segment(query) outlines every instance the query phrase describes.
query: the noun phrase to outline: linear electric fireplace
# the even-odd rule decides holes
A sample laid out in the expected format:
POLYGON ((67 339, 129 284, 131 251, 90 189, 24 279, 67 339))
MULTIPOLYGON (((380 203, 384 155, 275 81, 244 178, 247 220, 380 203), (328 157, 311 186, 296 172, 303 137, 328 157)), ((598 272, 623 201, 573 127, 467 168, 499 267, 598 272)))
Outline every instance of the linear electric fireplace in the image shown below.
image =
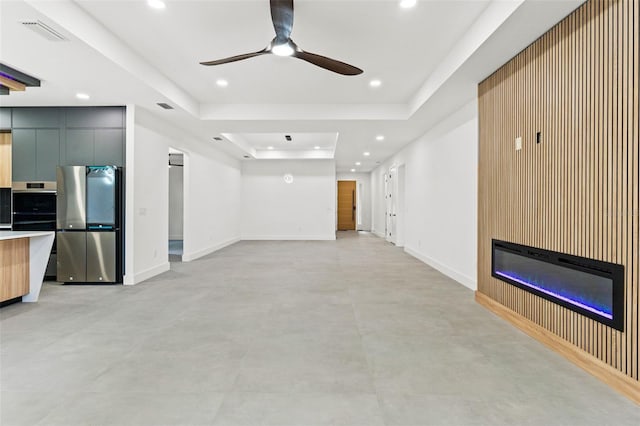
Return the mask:
POLYGON ((624 327, 624 266, 501 241, 493 239, 492 244, 492 276, 621 331, 624 327))

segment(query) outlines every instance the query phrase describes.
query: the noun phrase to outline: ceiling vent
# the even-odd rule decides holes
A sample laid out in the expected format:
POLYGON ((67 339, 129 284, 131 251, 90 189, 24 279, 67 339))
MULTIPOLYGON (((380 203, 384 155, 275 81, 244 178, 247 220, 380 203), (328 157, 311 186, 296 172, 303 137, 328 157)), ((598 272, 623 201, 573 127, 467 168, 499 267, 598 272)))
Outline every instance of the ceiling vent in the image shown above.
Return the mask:
POLYGON ((39 20, 25 20, 20 23, 28 28, 32 30, 43 37, 51 41, 66 41, 67 39, 59 32, 54 29, 48 25, 39 20))
POLYGON ((174 166, 183 167, 184 165, 184 155, 182 154, 169 154, 169 166, 174 166))
POLYGON ((166 110, 173 110, 174 108, 170 105, 166 103, 157 103, 157 105, 166 110))

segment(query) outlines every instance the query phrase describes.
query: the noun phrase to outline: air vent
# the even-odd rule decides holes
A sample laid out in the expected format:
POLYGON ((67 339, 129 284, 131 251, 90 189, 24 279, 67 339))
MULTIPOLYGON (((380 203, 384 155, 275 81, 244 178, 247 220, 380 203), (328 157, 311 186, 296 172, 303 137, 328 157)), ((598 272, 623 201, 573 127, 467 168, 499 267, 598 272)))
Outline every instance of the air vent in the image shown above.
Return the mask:
POLYGON ((20 23, 28 28, 32 30, 43 37, 51 41, 66 41, 67 39, 59 32, 54 29, 48 25, 39 20, 25 20, 20 23))
POLYGON ((169 154, 169 164, 170 166, 174 166, 183 167, 184 165, 184 155, 182 154, 169 154))
POLYGON ((166 103, 157 103, 157 105, 166 110, 173 110, 174 108, 170 105, 166 103))

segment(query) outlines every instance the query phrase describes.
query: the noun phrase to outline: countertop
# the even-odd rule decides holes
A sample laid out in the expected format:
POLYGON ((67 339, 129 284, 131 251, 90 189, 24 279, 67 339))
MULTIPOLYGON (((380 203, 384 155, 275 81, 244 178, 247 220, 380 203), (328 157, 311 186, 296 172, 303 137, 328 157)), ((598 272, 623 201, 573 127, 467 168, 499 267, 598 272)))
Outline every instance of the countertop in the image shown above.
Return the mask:
POLYGON ((21 238, 39 237, 56 234, 54 231, 0 231, 0 240, 7 240, 21 238))

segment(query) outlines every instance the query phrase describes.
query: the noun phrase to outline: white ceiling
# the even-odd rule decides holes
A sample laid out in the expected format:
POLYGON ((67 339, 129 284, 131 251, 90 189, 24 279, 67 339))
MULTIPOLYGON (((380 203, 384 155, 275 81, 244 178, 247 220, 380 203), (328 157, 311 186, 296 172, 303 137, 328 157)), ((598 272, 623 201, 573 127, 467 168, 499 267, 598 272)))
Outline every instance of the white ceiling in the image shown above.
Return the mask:
MULTIPOLYGON (((397 0, 373 1, 296 0, 293 39, 305 50, 347 62, 366 70, 361 76, 343 77, 296 59, 266 56, 215 67, 203 67, 199 62, 263 49, 274 36, 267 0, 202 1, 166 0, 166 10, 151 10, 143 0, 100 1, 0 0, 0 61, 42 79, 43 86, 0 98, 2 106, 43 105, 87 105, 73 98, 77 91, 91 93, 90 105, 133 104, 240 159, 247 154, 255 158, 298 158, 289 146, 263 154, 266 135, 296 134, 296 139, 310 141, 319 135, 337 136, 337 145, 326 151, 336 158, 338 170, 349 170, 359 161, 358 171, 366 171, 430 129, 437 121, 474 99, 477 83, 578 6, 582 0, 423 0, 412 10, 399 9, 397 0), (23 27, 18 20, 37 18, 62 32, 69 40, 65 42, 50 42, 23 27), (171 111, 160 110, 155 104, 164 101, 177 108, 171 111), (373 90, 368 84, 373 77, 382 80, 382 86, 373 90), (230 83, 226 88, 217 87, 216 80, 223 78, 230 83), (213 142, 212 137, 226 135, 222 142, 213 142), (383 142, 374 140, 379 133, 386 136, 383 142)), ((300 145, 300 155, 308 155, 310 144, 300 145)))

